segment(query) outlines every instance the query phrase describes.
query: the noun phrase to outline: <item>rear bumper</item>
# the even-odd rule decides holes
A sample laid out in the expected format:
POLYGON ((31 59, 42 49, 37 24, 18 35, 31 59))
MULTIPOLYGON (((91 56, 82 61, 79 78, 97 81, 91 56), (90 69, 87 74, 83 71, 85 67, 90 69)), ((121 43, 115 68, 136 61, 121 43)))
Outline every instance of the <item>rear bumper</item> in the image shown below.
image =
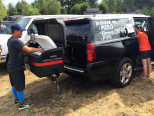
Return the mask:
POLYGON ((65 63, 64 67, 65 71, 67 71, 71 72, 84 74, 85 73, 85 69, 81 68, 78 68, 73 66, 67 65, 65 63))
POLYGON ((117 59, 115 60, 103 61, 92 63, 88 63, 86 67, 87 68, 80 68, 68 65, 65 64, 64 68, 66 73, 69 72, 79 74, 88 76, 90 79, 94 80, 98 80, 102 79, 111 78, 114 73, 113 74, 114 70, 114 69, 117 59))

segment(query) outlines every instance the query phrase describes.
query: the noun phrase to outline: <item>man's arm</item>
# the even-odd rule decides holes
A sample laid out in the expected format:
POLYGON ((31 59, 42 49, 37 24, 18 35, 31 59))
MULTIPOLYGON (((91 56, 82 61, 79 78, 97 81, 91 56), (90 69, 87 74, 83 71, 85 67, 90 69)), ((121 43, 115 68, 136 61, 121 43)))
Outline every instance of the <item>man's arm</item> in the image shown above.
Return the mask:
POLYGON ((29 45, 33 39, 31 38, 30 38, 25 45, 28 46, 29 46, 29 45))
POLYGON ((37 48, 29 47, 25 45, 25 46, 22 47, 22 50, 29 53, 38 52, 38 51, 43 52, 44 50, 40 48, 37 48))

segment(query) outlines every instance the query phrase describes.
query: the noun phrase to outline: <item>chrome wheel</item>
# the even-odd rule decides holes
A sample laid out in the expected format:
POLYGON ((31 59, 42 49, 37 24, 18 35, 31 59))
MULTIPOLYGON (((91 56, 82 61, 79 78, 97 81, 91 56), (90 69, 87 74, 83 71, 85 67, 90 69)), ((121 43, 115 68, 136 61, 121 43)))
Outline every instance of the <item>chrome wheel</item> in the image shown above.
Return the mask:
POLYGON ((131 78, 132 74, 133 70, 132 72, 133 69, 131 64, 129 63, 125 63, 122 67, 120 71, 120 79, 121 83, 126 84, 131 78))

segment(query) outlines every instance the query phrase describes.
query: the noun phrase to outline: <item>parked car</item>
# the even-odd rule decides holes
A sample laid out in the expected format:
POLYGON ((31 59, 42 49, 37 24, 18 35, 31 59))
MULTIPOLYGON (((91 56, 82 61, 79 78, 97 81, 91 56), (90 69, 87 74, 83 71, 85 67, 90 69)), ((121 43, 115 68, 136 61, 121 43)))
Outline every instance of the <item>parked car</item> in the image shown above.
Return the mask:
MULTIPOLYGON (((154 18, 149 16, 133 14, 104 14, 100 15, 85 15, 72 18, 68 20, 62 20, 66 24, 61 23, 57 23, 58 20, 51 19, 39 21, 35 21, 34 23, 38 31, 38 35, 44 35, 50 37, 54 41, 57 46, 53 52, 49 50, 48 52, 42 52, 43 56, 34 54, 33 56, 29 55, 29 61, 30 70, 40 67, 39 68, 46 66, 46 69, 42 69, 42 72, 46 72, 45 70, 49 67, 51 68, 47 72, 52 70, 53 73, 57 73, 58 68, 63 68, 63 65, 59 66, 56 64, 52 64, 52 61, 56 61, 60 58, 63 62, 59 62, 64 64, 64 68, 66 73, 71 73, 84 75, 88 76, 91 80, 99 80, 110 79, 113 84, 119 87, 123 87, 127 86, 130 82, 132 78, 133 72, 135 69, 141 65, 140 58, 138 54, 139 50, 138 43, 138 39, 134 27, 135 24, 141 24, 144 29, 144 31, 148 34, 150 43, 152 48, 152 61, 154 58, 154 18), (57 49, 62 47, 65 53, 64 58, 62 53, 56 53, 57 49), (35 60, 39 57, 42 60, 35 60), (66 40, 65 37, 65 28, 66 30, 66 40), (30 59, 35 59, 34 62, 30 59), (31 58, 34 56, 36 58, 31 58)), ((35 74, 37 72, 31 71, 35 74)), ((43 74, 47 77, 48 75, 43 74)), ((61 72, 64 70, 60 70, 61 72)))

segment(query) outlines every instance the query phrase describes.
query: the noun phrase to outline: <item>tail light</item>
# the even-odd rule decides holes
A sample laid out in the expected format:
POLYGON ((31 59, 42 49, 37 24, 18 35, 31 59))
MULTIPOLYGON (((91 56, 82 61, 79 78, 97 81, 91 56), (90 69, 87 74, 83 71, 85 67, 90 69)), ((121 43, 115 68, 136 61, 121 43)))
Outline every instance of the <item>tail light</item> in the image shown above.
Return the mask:
POLYGON ((87 61, 90 62, 94 62, 96 59, 95 47, 94 43, 89 43, 91 44, 87 44, 87 61))
POLYGON ((67 23, 65 22, 70 22, 72 20, 65 20, 62 22, 67 23))
POLYGON ((2 51, 1 46, 0 44, 0 55, 2 51))

